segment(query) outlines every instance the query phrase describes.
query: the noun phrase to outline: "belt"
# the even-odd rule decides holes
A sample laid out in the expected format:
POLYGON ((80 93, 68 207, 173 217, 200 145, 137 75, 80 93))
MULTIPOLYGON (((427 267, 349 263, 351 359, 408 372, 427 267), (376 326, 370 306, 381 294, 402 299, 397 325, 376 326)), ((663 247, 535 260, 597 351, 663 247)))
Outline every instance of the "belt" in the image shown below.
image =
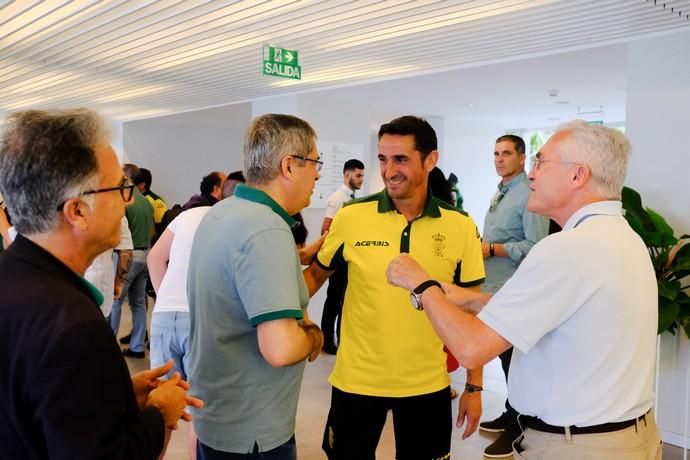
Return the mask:
POLYGON ((620 422, 615 422, 589 426, 584 427, 572 426, 567 427, 550 425, 536 417, 521 415, 519 417, 519 421, 523 428, 530 428, 538 431, 556 434, 566 435, 566 427, 572 435, 579 434, 591 434, 612 432, 625 429, 634 425, 639 421, 645 420, 650 411, 634 419, 620 422))

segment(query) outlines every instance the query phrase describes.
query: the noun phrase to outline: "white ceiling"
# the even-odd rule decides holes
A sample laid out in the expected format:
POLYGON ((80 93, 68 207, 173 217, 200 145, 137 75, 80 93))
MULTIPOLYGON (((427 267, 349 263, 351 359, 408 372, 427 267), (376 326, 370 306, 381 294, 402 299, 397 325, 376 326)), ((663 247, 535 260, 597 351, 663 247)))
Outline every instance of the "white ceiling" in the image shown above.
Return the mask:
MULTIPOLYGON (((38 107, 89 106, 117 120, 132 120, 251 100, 257 98, 449 70, 628 41, 650 35, 690 29, 690 0, 357 0, 273 0, 269 1, 191 0, 47 0, 0 1, 0 116, 12 111, 38 107), (267 44, 299 50, 303 76, 301 82, 262 75, 262 46, 267 44)), ((585 110, 603 102, 596 100, 585 110)), ((501 76, 493 80, 500 86, 501 76)))

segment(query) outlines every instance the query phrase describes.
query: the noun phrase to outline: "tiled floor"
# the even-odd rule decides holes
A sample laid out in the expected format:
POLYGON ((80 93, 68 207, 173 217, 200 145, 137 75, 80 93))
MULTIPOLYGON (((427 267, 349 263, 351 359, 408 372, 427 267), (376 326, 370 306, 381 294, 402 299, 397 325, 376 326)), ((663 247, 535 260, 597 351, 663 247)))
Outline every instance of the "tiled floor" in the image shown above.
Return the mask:
MULTIPOLYGON (((323 354, 315 362, 307 364, 302 385, 298 409, 296 435, 299 460, 322 460, 326 458, 321 449, 322 434, 330 402, 330 386, 327 380, 335 361, 335 356, 323 354)), ((485 367, 484 392, 482 393, 483 413, 482 420, 492 419, 500 414, 503 409, 505 390, 505 383, 501 378, 500 363, 496 360, 485 367)), ((454 426, 452 437, 452 460, 479 460, 484 458, 483 449, 495 439, 497 435, 484 433, 479 431, 466 440, 461 440, 462 431, 454 426)), ((185 422, 180 422, 181 428, 174 433, 165 458, 169 460, 187 460, 186 435, 187 429, 185 422)), ((383 460, 391 460, 395 458, 395 452, 391 419, 389 415, 377 452, 377 458, 383 460)), ((674 446, 665 445, 663 456, 664 460, 683 460, 682 449, 674 446)), ((149 368, 148 353, 146 359, 127 358, 130 371, 135 372, 149 368)), ((465 378, 464 372, 460 370, 452 374, 453 386, 459 389, 463 387, 465 378)), ((126 306, 123 310, 123 321, 120 337, 130 330, 129 310, 126 306)), ((454 421, 457 416, 457 398, 453 403, 454 421)))

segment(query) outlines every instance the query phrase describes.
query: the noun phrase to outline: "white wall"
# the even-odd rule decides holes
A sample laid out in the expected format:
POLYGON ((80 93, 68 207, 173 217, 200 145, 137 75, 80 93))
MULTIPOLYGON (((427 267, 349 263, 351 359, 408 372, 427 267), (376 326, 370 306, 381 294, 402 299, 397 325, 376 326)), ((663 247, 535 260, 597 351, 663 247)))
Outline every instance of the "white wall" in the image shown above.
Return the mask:
POLYGON ((452 171, 459 179, 459 189, 464 199, 463 207, 475 221, 481 233, 483 226, 483 220, 500 179, 497 175, 493 163, 493 154, 496 138, 505 133, 505 126, 498 124, 472 120, 465 117, 449 116, 446 120, 446 148, 441 160, 441 168, 447 175, 452 171))
POLYGON ((162 196, 169 205, 186 202, 190 196, 199 193, 199 185, 203 176, 215 170, 228 172, 242 168, 242 149, 244 133, 251 119, 252 105, 247 103, 125 123, 123 127, 123 152, 128 161, 151 170, 153 178, 152 190, 162 196))
MULTIPOLYGON (((688 131, 690 127, 690 33, 682 33, 631 43, 629 47, 628 70, 628 93, 626 131, 633 145, 633 150, 627 183, 641 193, 644 204, 658 211, 665 216, 678 235, 690 233, 690 192, 687 187, 689 170, 688 131)), ((688 437, 687 417, 690 410, 690 404, 687 398, 688 373, 690 364, 690 346, 683 334, 674 337, 664 332, 662 339, 660 367, 659 403, 657 413, 663 440, 683 446, 683 434, 688 437)))

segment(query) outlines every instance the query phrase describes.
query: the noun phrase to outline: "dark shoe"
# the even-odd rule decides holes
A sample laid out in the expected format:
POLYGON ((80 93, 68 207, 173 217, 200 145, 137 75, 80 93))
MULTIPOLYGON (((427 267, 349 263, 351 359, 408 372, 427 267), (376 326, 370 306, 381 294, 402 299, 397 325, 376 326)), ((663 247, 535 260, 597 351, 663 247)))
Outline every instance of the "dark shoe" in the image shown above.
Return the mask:
POLYGON ((479 425, 479 429, 486 432, 503 432, 507 426, 509 422, 506 411, 497 418, 493 420, 489 421, 481 422, 479 425))
POLYGON ((330 344, 324 344, 322 348, 323 352, 328 353, 326 354, 336 355, 337 353, 338 347, 334 345, 330 344))
POLYGON ((518 437, 507 431, 503 431, 497 440, 486 448, 483 455, 488 458, 502 458, 511 457, 513 454, 513 442, 518 437))
POLYGON ((132 351, 132 350, 128 348, 122 352, 124 356, 129 357, 140 359, 146 358, 145 357, 145 352, 143 351, 138 352, 136 351, 132 351))
MULTIPOLYGON (((130 344, 131 340, 131 337, 132 333, 130 332, 129 334, 119 339, 119 343, 125 345, 130 344)), ((146 332, 145 338, 145 342, 148 342, 149 340, 148 332, 146 332)))

